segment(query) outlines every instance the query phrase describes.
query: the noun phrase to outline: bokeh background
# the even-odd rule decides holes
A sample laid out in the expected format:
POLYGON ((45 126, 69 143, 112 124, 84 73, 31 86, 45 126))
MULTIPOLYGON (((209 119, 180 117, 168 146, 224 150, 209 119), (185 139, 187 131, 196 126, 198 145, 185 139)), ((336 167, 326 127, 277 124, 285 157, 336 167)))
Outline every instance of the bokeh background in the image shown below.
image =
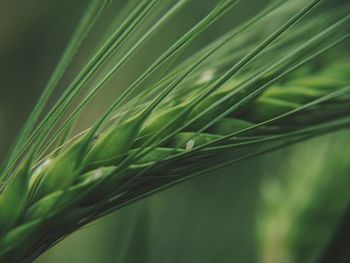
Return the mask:
MULTIPOLYGON (((330 166, 336 166, 340 174, 349 170, 348 161, 350 144, 348 131, 339 131, 331 135, 322 136, 279 151, 267 154, 186 182, 142 200, 103 218, 75 233, 41 256, 35 263, 82 262, 86 263, 109 262, 170 262, 260 262, 261 246, 259 239, 259 227, 264 209, 271 209, 263 205, 262 198, 266 180, 295 175, 302 180, 312 173, 320 174, 324 170, 328 177, 333 174, 330 166)), ((65 46, 73 29, 87 5, 88 0, 34 0, 30 1, 16 0, 0 0, 0 160, 3 157, 46 83, 65 46)), ((169 43, 196 21, 213 4, 211 0, 200 0, 193 3, 177 22, 160 32, 162 41, 156 38, 148 43, 138 60, 132 61, 106 92, 97 98, 95 111, 82 117, 81 127, 88 126, 100 112, 118 90, 129 83, 132 78, 148 65, 147 62, 153 58, 169 43)), ((84 46, 67 77, 67 81, 88 57, 89 52, 103 35, 96 29, 87 45, 84 46)), ((212 28, 198 42, 197 46, 207 43, 240 19, 236 16, 223 19, 219 27, 212 28)), ((115 1, 108 14, 97 27, 107 28, 125 1, 115 1)), ((267 1, 247 1, 242 10, 247 13, 255 11, 267 1)))

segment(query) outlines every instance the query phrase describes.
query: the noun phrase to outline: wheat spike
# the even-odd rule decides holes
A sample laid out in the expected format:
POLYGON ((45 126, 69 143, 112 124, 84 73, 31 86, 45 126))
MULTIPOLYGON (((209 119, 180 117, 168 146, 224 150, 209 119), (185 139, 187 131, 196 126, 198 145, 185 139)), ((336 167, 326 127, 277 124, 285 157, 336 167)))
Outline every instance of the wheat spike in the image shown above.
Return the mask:
MULTIPOLYGON (((208 171, 314 136, 348 126, 350 122, 348 115, 350 111, 350 65, 346 62, 337 62, 333 64, 324 56, 325 52, 346 40, 350 33, 345 31, 350 16, 337 16, 334 23, 322 27, 320 31, 306 39, 301 37, 305 32, 299 21, 317 7, 320 1, 315 0, 300 4, 298 10, 293 12, 281 1, 277 1, 240 27, 236 28, 176 66, 163 76, 142 89, 140 84, 165 64, 174 60, 193 40, 238 2, 231 0, 219 1, 207 15, 166 51, 114 102, 103 116, 88 130, 68 139, 64 135, 72 126, 81 111, 89 101, 144 42, 189 1, 183 0, 175 4, 156 22, 149 29, 90 91, 75 110, 63 120, 62 126, 54 129, 56 122, 64 116, 69 106, 99 68, 152 12, 159 2, 155 0, 146 0, 138 2, 135 8, 96 53, 54 106, 33 131, 32 127, 40 116, 35 113, 20 136, 2 168, 1 178, 6 182, 0 196, 0 262, 23 262, 31 260, 73 231, 95 219, 145 196, 208 171), (263 19, 269 19, 270 13, 284 17, 285 10, 289 10, 289 18, 267 35, 259 36, 259 26, 255 23, 263 19), (322 68, 311 62, 318 57, 324 58, 322 68), (249 43, 248 48, 237 40, 239 35, 249 43), (60 146, 52 149, 53 143, 58 141, 60 146), (259 38, 259 43, 255 44, 255 37, 259 38), (257 31, 250 27, 256 25, 257 31)), ((93 12, 89 11, 82 25, 85 30, 94 24, 96 11, 107 7, 109 1, 93 1, 93 12)), ((37 108, 40 113, 46 101, 45 97, 37 108)), ((310 17, 310 26, 318 27, 310 17)), ((73 47, 77 46, 77 39, 72 38, 73 47)))

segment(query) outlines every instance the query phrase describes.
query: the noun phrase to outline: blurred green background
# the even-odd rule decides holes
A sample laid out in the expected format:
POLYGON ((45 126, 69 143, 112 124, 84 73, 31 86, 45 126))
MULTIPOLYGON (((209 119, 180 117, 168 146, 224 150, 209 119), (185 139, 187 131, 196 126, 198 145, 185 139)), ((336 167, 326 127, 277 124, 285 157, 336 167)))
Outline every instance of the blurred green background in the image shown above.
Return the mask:
MULTIPOLYGON (((101 219, 75 233, 39 258, 35 263, 82 262, 86 263, 109 262, 245 262, 261 262, 261 253, 257 235, 257 226, 264 209, 270 209, 262 206, 262 182, 267 178, 278 178, 288 173, 289 168, 305 178, 313 166, 322 167, 328 163, 314 160, 326 160, 342 171, 348 171, 347 159, 338 156, 349 156, 349 131, 341 131, 331 135, 327 135, 232 166, 181 184, 145 199, 101 219), (326 150, 316 151, 322 145, 326 150), (294 171, 289 167, 299 167, 294 171), (311 153, 306 155, 301 152, 311 153)), ((88 1, 84 0, 34 0, 30 1, 12 0, 0 0, 0 85, 1 89, 0 104, 0 160, 4 156, 21 125, 29 113, 45 84, 88 1)), ((153 50, 162 49, 189 25, 193 24, 198 18, 214 2, 207 0, 196 2, 198 8, 189 7, 177 24, 172 24, 162 32, 162 41, 153 41, 148 44, 141 61, 135 61, 130 64, 127 71, 122 72, 123 80, 113 85, 127 85, 130 79, 147 65, 147 60, 157 55, 153 50)), ((219 28, 211 29, 200 41, 203 45, 240 19, 238 17, 222 20, 219 28)), ((116 1, 105 20, 98 26, 106 28, 124 1, 116 1)), ((251 1, 243 8, 249 12, 256 10, 267 1, 251 1)), ((91 48, 85 45, 80 55, 80 60, 74 62, 78 68, 91 48)), ((98 113, 98 110, 84 120, 83 126, 87 126, 98 113)), ((99 101, 101 105, 110 98, 104 94, 99 101)), ((90 43, 98 43, 98 33, 96 33, 90 43)))

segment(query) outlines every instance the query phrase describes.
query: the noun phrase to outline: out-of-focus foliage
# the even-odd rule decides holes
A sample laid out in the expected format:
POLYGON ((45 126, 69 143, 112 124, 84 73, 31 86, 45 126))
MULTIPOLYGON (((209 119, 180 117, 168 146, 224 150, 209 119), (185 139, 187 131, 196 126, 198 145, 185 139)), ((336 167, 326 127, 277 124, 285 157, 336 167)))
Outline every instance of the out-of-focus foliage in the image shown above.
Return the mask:
MULTIPOLYGON (((258 217, 258 237, 262 262, 315 262, 322 254, 340 222, 348 207, 350 199, 350 179, 349 175, 350 165, 349 131, 345 131, 322 137, 301 145, 282 159, 275 163, 268 162, 263 171, 269 175, 262 185, 262 199, 259 207, 260 213, 258 217)), ((345 257, 342 262, 348 262, 345 257)))

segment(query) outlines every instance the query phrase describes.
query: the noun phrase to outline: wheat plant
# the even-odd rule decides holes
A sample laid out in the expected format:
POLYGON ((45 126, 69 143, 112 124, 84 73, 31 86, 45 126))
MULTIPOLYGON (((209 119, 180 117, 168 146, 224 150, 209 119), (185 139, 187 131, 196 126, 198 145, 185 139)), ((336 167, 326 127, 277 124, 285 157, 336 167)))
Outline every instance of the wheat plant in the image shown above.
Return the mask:
POLYGON ((190 0, 170 1, 147 0, 139 1, 128 1, 85 65, 66 88, 53 106, 49 102, 71 62, 94 26, 108 9, 111 1, 92 0, 83 16, 44 91, 1 166, 0 225, 0 262, 29 262, 71 233, 98 218, 146 196, 180 182, 218 168, 321 134, 350 126, 350 63, 346 60, 347 52, 343 46, 349 36, 349 4, 338 9, 318 0, 306 1, 273 1, 257 13, 232 26, 231 30, 217 37, 212 43, 186 55, 187 51, 195 41, 225 15, 229 16, 241 4, 234 0, 215 1, 210 11, 155 59, 113 102, 89 129, 76 133, 74 127, 86 107, 93 107, 93 99, 144 45, 185 8, 190 0))

